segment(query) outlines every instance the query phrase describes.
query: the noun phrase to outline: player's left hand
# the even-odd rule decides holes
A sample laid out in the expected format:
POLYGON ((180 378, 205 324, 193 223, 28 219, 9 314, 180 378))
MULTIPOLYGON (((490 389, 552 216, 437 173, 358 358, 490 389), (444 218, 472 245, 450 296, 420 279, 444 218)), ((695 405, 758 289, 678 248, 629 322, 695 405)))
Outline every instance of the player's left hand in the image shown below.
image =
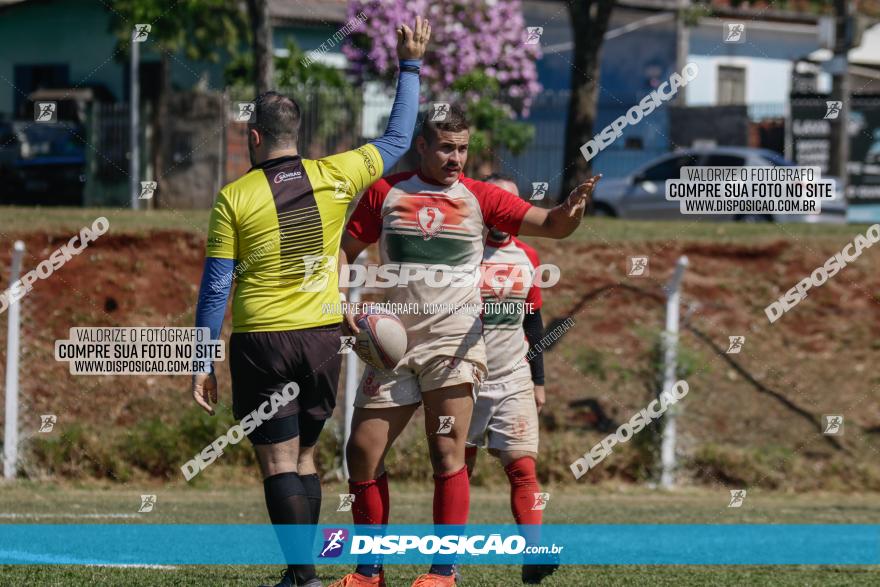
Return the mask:
POLYGON ((566 200, 566 206, 568 210, 568 216, 573 217, 577 214, 583 215, 586 208, 590 203, 592 199, 592 194, 596 185, 603 175, 601 174, 592 177, 578 186, 571 192, 566 200))
POLYGON ((216 404, 218 400, 216 375, 213 373, 197 373, 193 375, 192 384, 192 394, 197 404, 210 414, 214 416, 214 410, 208 402, 216 404))
POLYGON ((537 411, 539 414, 546 402, 546 398, 544 385, 534 385, 534 395, 537 411))

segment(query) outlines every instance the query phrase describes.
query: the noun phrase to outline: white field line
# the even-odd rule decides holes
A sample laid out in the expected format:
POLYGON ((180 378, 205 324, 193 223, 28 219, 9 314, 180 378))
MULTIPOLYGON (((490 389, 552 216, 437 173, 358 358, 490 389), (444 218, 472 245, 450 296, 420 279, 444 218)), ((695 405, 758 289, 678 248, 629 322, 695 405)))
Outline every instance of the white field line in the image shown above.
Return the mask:
POLYGON ((23 560, 31 563, 42 564, 54 564, 77 565, 92 567, 123 568, 131 568, 161 570, 176 570, 178 566, 168 565, 144 564, 124 564, 102 563, 95 563, 87 559, 80 559, 67 556, 47 555, 15 550, 0 550, 0 564, 11 564, 6 561, 13 558, 18 565, 23 560))
POLYGON ((90 519, 113 518, 140 518, 141 515, 133 513, 84 513, 80 514, 72 513, 0 513, 0 519, 53 519, 57 518, 74 519, 90 519))

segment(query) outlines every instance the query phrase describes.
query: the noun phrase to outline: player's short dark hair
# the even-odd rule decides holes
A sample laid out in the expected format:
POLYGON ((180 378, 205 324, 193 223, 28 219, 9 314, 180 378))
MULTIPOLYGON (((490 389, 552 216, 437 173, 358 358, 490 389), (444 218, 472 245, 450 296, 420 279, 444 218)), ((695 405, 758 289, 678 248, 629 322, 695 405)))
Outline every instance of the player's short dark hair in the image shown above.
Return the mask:
POLYGON ((443 121, 432 121, 433 108, 425 113, 423 116, 418 136, 423 137, 429 144, 438 136, 438 132, 459 132, 469 129, 469 122, 463 109, 455 104, 451 104, 443 121))
POLYGON ((274 91, 268 91, 258 95, 255 101, 254 117, 255 121, 249 124, 263 135, 268 147, 289 147, 297 144, 301 120, 301 112, 296 100, 274 91))
POLYGON ((493 173, 484 177, 482 181, 487 182, 496 182, 503 181, 512 183, 516 184, 515 179, 511 176, 506 174, 500 173, 493 173))

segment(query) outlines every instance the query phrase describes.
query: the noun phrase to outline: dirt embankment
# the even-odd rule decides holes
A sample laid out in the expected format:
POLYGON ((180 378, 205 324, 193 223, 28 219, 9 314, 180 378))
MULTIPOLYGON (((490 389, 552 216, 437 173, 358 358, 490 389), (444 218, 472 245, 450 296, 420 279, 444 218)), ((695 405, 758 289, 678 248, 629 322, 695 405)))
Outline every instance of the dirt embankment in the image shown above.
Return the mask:
MULTIPOLYGON (((836 252, 831 244, 779 240, 765 244, 743 245, 680 242, 639 244, 535 242, 543 263, 556 263, 562 272, 559 284, 543 293, 545 323, 550 327, 571 315, 575 324, 546 354, 548 405, 542 416, 541 475, 546 479, 573 482, 567 465, 652 400, 657 372, 656 347, 664 321, 663 288, 680 254, 690 260, 683 285, 680 373, 690 384, 690 394, 682 401, 679 422, 682 474, 695 482, 805 488, 880 488, 880 370, 880 277, 875 270, 880 251, 869 250, 771 325, 763 309, 836 252), (844 415, 844 435, 827 437, 820 430, 822 415, 844 415), (628 256, 649 256, 648 276, 627 277, 628 256), (739 354, 726 354, 730 335, 746 337, 739 354)), ((104 236, 46 280, 40 280, 23 300, 21 384, 23 429, 29 435, 42 414, 58 414, 60 428, 71 421, 110 437, 150 417, 173 426, 190 402, 187 377, 74 377, 53 356, 54 340, 67 337, 70 326, 190 325, 193 321, 204 246, 200 236, 178 231, 153 231, 141 236, 104 236)), ((651 475, 652 431, 648 430, 634 441, 620 447, 588 476, 588 481, 612 477, 635 480, 651 475)), ((61 238, 43 233, 27 234, 26 271, 63 244, 61 238)), ((422 473, 402 448, 390 464, 415 476, 422 473)), ((9 242, 0 247, 0 266, 9 267, 9 242)), ((420 427, 414 427, 412 450, 419 451, 420 427)), ((228 402, 228 378, 223 367, 220 381, 228 402)), ((5 357, 5 336, 0 351, 5 357)))

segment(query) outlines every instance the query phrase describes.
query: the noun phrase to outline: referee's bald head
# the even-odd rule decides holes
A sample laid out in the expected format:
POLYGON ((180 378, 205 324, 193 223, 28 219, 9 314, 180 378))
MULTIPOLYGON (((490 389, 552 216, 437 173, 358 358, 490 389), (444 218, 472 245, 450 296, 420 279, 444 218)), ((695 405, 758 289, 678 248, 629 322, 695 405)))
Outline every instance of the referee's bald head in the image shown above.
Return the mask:
POLYGON ((258 130, 267 149, 272 150, 296 147, 301 121, 301 114, 299 106, 296 101, 275 91, 268 91, 256 96, 253 121, 249 123, 249 128, 258 130))

